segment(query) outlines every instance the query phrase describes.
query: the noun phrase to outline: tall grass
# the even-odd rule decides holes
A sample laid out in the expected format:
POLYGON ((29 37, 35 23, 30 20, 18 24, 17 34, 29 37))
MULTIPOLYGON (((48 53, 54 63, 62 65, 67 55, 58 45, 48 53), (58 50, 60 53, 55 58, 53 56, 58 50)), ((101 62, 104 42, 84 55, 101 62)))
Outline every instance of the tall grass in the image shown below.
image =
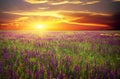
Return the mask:
POLYGON ((108 31, 102 32, 104 31, 76 31, 48 32, 44 32, 42 33, 38 32, 20 31, 1 31, 0 34, 0 78, 3 79, 120 79, 120 35, 119 37, 120 32, 108 31))

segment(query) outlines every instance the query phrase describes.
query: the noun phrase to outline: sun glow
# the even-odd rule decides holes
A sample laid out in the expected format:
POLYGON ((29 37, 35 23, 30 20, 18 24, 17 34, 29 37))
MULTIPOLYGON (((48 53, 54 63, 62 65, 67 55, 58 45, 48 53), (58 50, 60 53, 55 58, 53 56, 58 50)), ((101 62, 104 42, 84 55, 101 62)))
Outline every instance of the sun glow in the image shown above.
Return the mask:
POLYGON ((36 28, 39 29, 43 29, 45 27, 42 25, 36 25, 36 28))

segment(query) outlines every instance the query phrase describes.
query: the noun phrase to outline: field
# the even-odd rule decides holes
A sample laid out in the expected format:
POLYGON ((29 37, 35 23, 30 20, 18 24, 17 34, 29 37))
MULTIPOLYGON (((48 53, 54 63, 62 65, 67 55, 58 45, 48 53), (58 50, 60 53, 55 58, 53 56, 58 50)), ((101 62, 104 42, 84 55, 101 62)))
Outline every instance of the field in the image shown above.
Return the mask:
POLYGON ((51 31, 53 32, 48 31, 44 32, 34 31, 0 31, 0 79, 120 79, 120 31, 51 31))

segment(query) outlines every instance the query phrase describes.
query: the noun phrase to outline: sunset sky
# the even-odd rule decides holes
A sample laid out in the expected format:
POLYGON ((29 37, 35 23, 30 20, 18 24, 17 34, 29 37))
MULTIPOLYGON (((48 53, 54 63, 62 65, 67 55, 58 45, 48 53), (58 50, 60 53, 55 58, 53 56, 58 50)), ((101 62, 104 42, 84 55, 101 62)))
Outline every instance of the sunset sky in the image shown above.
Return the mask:
POLYGON ((0 30, 26 30, 37 29, 56 30, 107 30, 111 29, 116 30, 120 30, 119 24, 120 20, 120 0, 0 0, 0 30), (39 26, 41 27, 38 27, 39 26))

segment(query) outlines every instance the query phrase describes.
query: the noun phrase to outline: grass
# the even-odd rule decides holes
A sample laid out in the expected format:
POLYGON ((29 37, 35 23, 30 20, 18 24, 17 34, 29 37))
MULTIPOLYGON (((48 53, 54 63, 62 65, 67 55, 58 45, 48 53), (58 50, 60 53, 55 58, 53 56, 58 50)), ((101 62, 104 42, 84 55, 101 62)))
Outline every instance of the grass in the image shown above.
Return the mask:
POLYGON ((101 36, 102 33, 104 35, 102 31, 88 32, 90 31, 83 31, 79 32, 79 31, 74 32, 68 31, 70 32, 48 32, 37 34, 34 32, 27 32, 11 31, 7 31, 5 32, 0 32, 1 33, 0 38, 2 38, 0 41, 0 52, 1 50, 0 57, 0 64, 1 62, 0 71, 0 78, 5 78, 9 79, 14 77, 13 76, 14 74, 15 78, 26 79, 30 79, 28 78, 35 79, 33 78, 40 79, 51 79, 55 78, 62 79, 80 79, 78 78, 85 79, 94 79, 98 78, 105 79, 119 79, 120 73, 119 63, 120 59, 120 48, 119 40, 120 42, 120 37, 112 35, 114 33, 120 34, 118 33, 120 32, 103 32, 105 33, 112 34, 109 36, 101 36))

